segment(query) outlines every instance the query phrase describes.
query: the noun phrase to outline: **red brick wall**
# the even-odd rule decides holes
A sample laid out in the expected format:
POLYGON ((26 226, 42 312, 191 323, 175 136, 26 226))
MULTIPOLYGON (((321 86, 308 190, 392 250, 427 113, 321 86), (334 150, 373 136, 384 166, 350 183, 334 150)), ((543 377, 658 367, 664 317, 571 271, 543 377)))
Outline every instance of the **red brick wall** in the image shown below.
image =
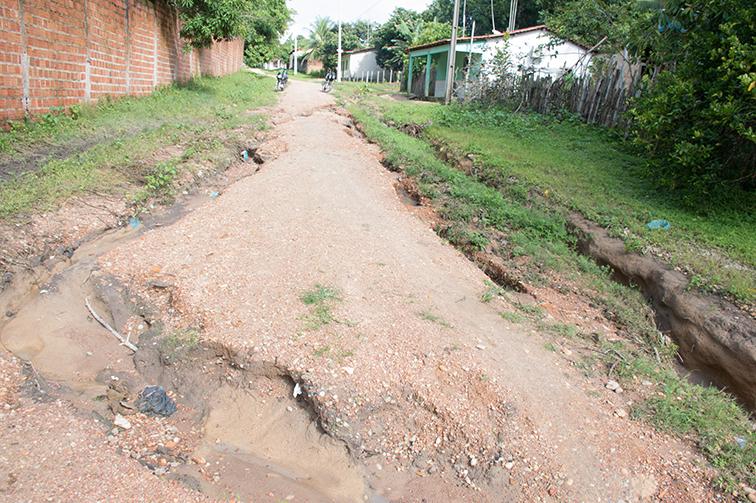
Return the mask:
POLYGON ((135 95, 151 93, 156 87, 187 79, 200 74, 218 76, 239 71, 243 60, 243 40, 218 42, 208 49, 185 51, 178 33, 180 28, 177 12, 162 0, 0 0, 0 120, 15 119, 47 112, 56 107, 68 107, 77 103, 93 101, 105 96, 135 95))

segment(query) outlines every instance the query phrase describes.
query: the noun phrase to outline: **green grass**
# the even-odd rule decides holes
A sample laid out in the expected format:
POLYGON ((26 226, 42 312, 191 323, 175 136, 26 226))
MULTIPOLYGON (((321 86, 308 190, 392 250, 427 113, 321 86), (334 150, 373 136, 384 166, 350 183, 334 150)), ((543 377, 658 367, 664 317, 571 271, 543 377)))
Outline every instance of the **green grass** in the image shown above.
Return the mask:
POLYGON ((517 312, 510 312, 507 311, 499 313, 502 318, 510 322, 515 323, 521 323, 527 320, 527 318, 521 314, 517 312))
POLYGON ((396 124, 428 124, 423 134, 426 140, 446 146, 459 154, 474 154, 479 179, 503 191, 511 198, 537 205, 547 211, 565 214, 574 210, 607 228, 612 235, 623 238, 629 250, 654 253, 671 264, 696 276, 698 286, 704 290, 723 292, 744 303, 754 302, 756 296, 756 195, 736 193, 718 197, 707 208, 689 208, 669 193, 660 192, 641 176, 642 159, 635 156, 604 130, 573 121, 557 119, 536 114, 518 114, 496 109, 478 109, 460 106, 444 107, 436 104, 393 101, 372 96, 369 88, 360 93, 352 90, 352 97, 365 97, 363 105, 376 111, 383 120, 396 124), (653 231, 646 228, 648 221, 661 218, 666 219, 673 225, 669 231, 653 231))
MULTIPOLYGON (((368 93, 362 99, 349 105, 349 111, 362 126, 367 138, 381 146, 387 164, 413 178, 436 210, 450 225, 458 226, 470 235, 495 232, 506 236, 506 243, 499 252, 506 259, 525 257, 524 265, 509 263, 531 282, 549 283, 550 274, 557 273, 577 286, 619 329, 627 342, 607 342, 588 334, 583 334, 572 325, 540 321, 544 311, 539 307, 513 302, 518 311, 500 313, 503 318, 515 323, 532 321, 545 332, 567 339, 574 338, 597 347, 589 362, 577 363, 587 375, 592 375, 594 364, 602 365, 606 372, 615 372, 629 390, 638 375, 662 381, 665 390, 662 396, 652 397, 638 405, 634 416, 645 418, 660 429, 687 436, 694 440, 720 474, 719 483, 725 488, 733 488, 735 483, 745 481, 754 486, 754 446, 756 442, 746 414, 728 394, 691 384, 672 370, 676 348, 659 333, 654 323, 651 309, 638 290, 613 282, 608 268, 601 267, 575 251, 573 238, 566 229, 563 209, 570 207, 568 202, 554 203, 555 196, 548 187, 535 187, 531 180, 496 167, 468 175, 440 160, 428 138, 411 137, 386 124, 384 110, 377 110, 368 93), (734 437, 747 439, 747 449, 735 448, 734 437)), ((420 108, 426 119, 435 119, 434 105, 403 104, 391 109, 392 120, 423 123, 420 108)), ((701 228, 710 231, 708 239, 726 235, 725 230, 707 225, 701 228)), ((475 248, 475 243, 460 238, 455 246, 475 248)), ((540 128, 531 117, 525 119, 525 126, 540 128)), ((495 292, 487 289, 481 300, 493 299, 495 292)), ((722 221, 731 229, 743 223, 722 221)), ((572 154, 579 160, 581 149, 576 147, 572 154)), ((478 139, 469 130, 467 142, 478 139)), ((529 170, 539 170, 523 159, 529 170)), ((752 245, 740 243, 741 252, 752 245)), ((442 236, 447 227, 436 229, 442 236)), ((551 176, 560 177, 560 173, 552 171, 551 176)), ((633 206, 622 206, 628 212, 633 206)), ((558 348, 552 340, 550 348, 558 348)), ((701 238, 700 243, 712 243, 701 238)))
POLYGON ((186 329, 179 329, 174 331, 160 339, 160 347, 163 353, 167 358, 175 360, 190 351, 197 348, 200 342, 200 333, 195 329, 188 328, 186 329))
POLYGON ((197 169, 202 165, 216 168, 226 166, 237 154, 238 145, 249 137, 241 133, 243 128, 259 129, 263 127, 263 118, 248 111, 272 103, 275 99, 272 81, 244 71, 227 77, 197 79, 185 85, 166 87, 146 97, 105 100, 95 105, 77 106, 71 114, 49 114, 38 121, 13 123, 9 131, 0 134, 0 163, 14 163, 28 170, 0 183, 0 219, 10 219, 29 212, 50 210, 72 196, 92 191, 142 198, 151 194, 166 195, 172 180, 184 169, 197 169), (33 155, 45 151, 51 158, 38 163, 29 161, 33 155), (165 159, 164 151, 175 146, 181 146, 181 153, 165 159))
POLYGON ((317 284, 314 288, 305 292, 300 296, 300 300, 306 305, 318 305, 333 300, 340 300, 338 291, 334 288, 317 284))
POLYGON ((486 279, 485 283, 486 289, 481 295, 481 302, 485 303, 489 303, 495 298, 503 296, 505 294, 505 290, 494 283, 486 279))
POLYGON ((618 376, 626 378, 642 376, 660 383, 660 391, 635 407, 632 412, 634 417, 646 419, 661 430, 693 438, 702 451, 720 473, 717 483, 722 489, 732 490, 741 482, 756 487, 756 432, 752 429, 748 416, 733 400, 730 396, 715 388, 696 385, 689 382, 668 369, 661 369, 646 357, 628 358, 618 366, 618 376), (741 440, 745 445, 739 445, 737 439, 741 440))
POLYGON ((305 328, 310 331, 314 331, 319 329, 334 322, 338 322, 332 311, 332 306, 334 302, 341 301, 340 294, 337 289, 327 286, 317 284, 311 289, 302 293, 299 299, 307 306, 309 306, 309 313, 302 318, 305 323, 305 328))
POLYGON ((521 312, 528 316, 532 317, 536 319, 540 319, 544 317, 545 313, 543 309, 539 306, 533 304, 529 304, 515 303, 515 307, 521 312))
POLYGON ((579 331, 578 327, 570 324, 558 323, 543 323, 538 325, 543 331, 551 333, 564 338, 574 338, 578 335, 579 331))
POLYGON ((440 316, 434 313, 430 310, 425 310, 418 313, 418 316, 422 319, 441 326, 446 328, 450 328, 453 326, 445 320, 440 316))

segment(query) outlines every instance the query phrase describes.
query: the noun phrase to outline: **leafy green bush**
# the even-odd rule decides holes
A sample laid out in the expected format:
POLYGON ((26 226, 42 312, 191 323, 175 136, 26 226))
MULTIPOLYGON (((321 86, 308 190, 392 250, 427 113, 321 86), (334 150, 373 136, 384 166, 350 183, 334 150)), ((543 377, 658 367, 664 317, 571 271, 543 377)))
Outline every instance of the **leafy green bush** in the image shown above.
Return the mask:
POLYGON ((738 0, 699 0, 689 5, 676 2, 672 10, 687 32, 677 35, 681 40, 680 54, 673 54, 676 68, 661 73, 659 77, 633 105, 631 112, 634 119, 635 140, 649 155, 648 174, 665 187, 680 189, 694 197, 709 196, 721 189, 737 186, 750 190, 756 188, 756 134, 753 129, 756 118, 756 50, 753 27, 756 23, 756 10, 750 3, 738 0))
POLYGON ((633 140, 647 155, 646 175, 660 187, 673 190, 690 204, 701 206, 701 202, 719 204, 718 195, 725 194, 731 199, 731 190, 746 191, 737 195, 743 203, 753 205, 753 190, 756 186, 756 65, 756 8, 746 0, 570 0, 563 2, 539 0, 546 14, 546 23, 560 36, 591 45, 602 41, 601 51, 612 54, 624 53, 631 63, 647 64, 642 95, 631 103, 630 115, 633 120, 633 140))

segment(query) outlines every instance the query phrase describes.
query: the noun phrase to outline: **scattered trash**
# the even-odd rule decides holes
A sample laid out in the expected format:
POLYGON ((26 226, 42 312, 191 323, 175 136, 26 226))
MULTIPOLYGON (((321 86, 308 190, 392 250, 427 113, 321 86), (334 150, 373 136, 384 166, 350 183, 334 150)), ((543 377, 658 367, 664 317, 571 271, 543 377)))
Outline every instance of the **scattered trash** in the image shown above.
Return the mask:
POLYGON ((300 395, 302 394, 302 392, 301 387, 299 383, 296 383, 293 390, 293 397, 296 398, 300 395))
POLYGON ((672 227, 669 221, 661 219, 651 221, 647 224, 647 228, 651 230, 668 230, 672 227))
POLYGON ((738 445, 740 449, 745 449, 747 445, 747 441, 745 438, 739 437, 735 437, 735 441, 737 445, 738 445))
POLYGON ((349 375, 352 375, 354 372, 354 368, 352 367, 345 367, 341 368, 349 375))
POLYGON ((124 417, 120 414, 116 414, 115 417, 114 421, 114 425, 122 429, 127 430, 131 428, 131 425, 129 421, 124 417))
POLYGON ((250 154, 249 149, 246 149, 241 152, 241 157, 244 162, 246 162, 249 160, 250 156, 250 154))
POLYGON ((129 220, 129 226, 133 229, 137 229, 141 224, 141 222, 139 218, 135 217, 130 217, 129 220))
POLYGON ((175 402, 167 394, 162 386, 147 386, 140 394, 136 404, 141 413, 147 413, 164 416, 169 416, 176 412, 177 408, 175 402))
POLYGON ((213 199, 214 199, 220 196, 219 192, 214 191, 210 193, 210 197, 213 199))

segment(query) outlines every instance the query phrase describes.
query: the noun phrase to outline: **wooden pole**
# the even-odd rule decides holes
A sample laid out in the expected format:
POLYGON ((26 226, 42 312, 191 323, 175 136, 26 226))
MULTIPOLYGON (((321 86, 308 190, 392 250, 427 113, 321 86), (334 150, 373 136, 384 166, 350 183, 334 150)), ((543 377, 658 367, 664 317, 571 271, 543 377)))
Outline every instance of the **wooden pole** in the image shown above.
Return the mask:
POLYGON ((451 101, 453 89, 455 74, 456 51, 457 39, 457 34, 459 19, 460 0, 455 0, 452 30, 448 60, 447 79, 446 83, 445 104, 448 105, 451 101))

